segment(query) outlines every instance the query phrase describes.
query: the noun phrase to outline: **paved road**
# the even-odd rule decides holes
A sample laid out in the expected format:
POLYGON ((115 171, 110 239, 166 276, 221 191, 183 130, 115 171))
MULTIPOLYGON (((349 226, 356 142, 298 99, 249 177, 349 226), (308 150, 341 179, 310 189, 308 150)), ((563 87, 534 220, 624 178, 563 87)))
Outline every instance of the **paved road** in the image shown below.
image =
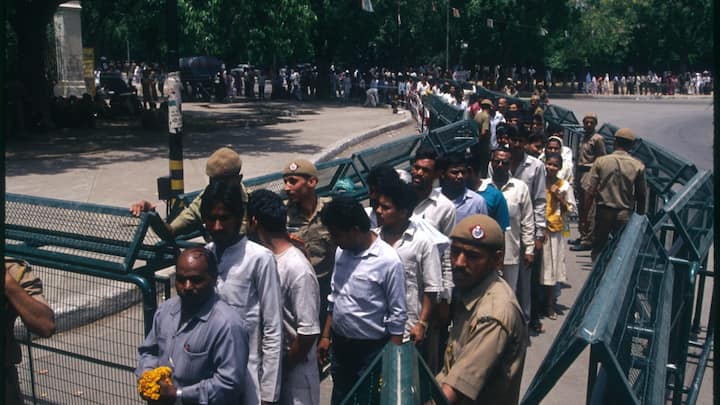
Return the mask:
POLYGON ((644 138, 663 146, 692 161, 701 169, 712 170, 713 160, 712 150, 713 140, 713 99, 704 98, 700 99, 666 99, 647 101, 624 99, 562 99, 550 100, 555 104, 574 111, 580 121, 585 112, 597 112, 600 123, 608 122, 621 127, 628 127, 634 130, 637 136, 644 138))

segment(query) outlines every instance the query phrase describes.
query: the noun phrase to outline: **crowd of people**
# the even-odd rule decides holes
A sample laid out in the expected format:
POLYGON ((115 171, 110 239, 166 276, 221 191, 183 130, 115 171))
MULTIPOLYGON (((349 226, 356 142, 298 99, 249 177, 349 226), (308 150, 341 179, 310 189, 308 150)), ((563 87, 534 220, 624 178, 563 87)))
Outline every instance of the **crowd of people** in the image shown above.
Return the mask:
MULTIPOLYGON (((414 152, 408 172, 388 166, 373 167, 368 177, 369 199, 368 208, 346 194, 355 187, 350 179, 340 179, 329 198, 318 196, 319 174, 314 164, 301 158, 287 162, 283 170, 285 197, 264 189, 249 192, 242 182, 242 160, 236 152, 224 146, 213 153, 207 162, 208 187, 163 230, 174 236, 202 229, 208 244, 183 251, 177 258, 175 280, 177 295, 158 306, 151 330, 139 349, 138 380, 159 367, 170 367, 171 379, 159 381, 159 401, 184 403, 319 404, 320 373, 329 365, 333 381, 332 404, 339 404, 387 342, 416 345, 450 403, 517 403, 529 336, 545 332, 543 323, 558 319, 556 301, 567 278, 566 250, 590 250, 593 261, 633 212, 645 213, 644 165, 628 154, 636 136, 625 127, 615 133, 614 152, 607 155, 603 137, 596 133, 597 115, 588 112, 583 118, 583 136, 575 154, 564 143, 562 133, 547 131, 542 105, 548 96, 539 88, 527 108, 504 99, 481 99, 457 82, 425 75, 375 72, 397 86, 397 97, 434 93, 461 110, 478 124, 477 142, 466 151, 440 155, 430 146, 421 146, 414 152), (569 241, 571 214, 579 217, 580 238, 569 241)), ((156 209, 154 204, 144 200, 130 206, 134 214, 156 209)), ((45 335, 52 334, 52 326, 36 327, 45 335)), ((144 400, 157 400, 140 391, 144 400)), ((344 97, 345 85, 335 93, 344 97)))
MULTIPOLYGON (((161 387, 163 398, 189 400, 243 398, 246 403, 268 402, 318 404, 319 366, 329 363, 333 381, 332 404, 337 404, 347 395, 371 361, 388 342, 415 344, 451 403, 518 402, 525 352, 531 335, 545 332, 541 319, 556 320, 560 285, 567 282, 566 249, 591 250, 595 260, 611 236, 628 220, 632 211, 645 212, 644 165, 627 153, 635 138, 629 128, 616 131, 614 153, 607 154, 595 129, 598 117, 590 112, 583 117, 584 135, 576 158, 563 143, 562 133, 546 133, 539 96, 533 98, 529 111, 500 97, 497 104, 470 96, 466 112, 479 124, 478 143, 464 153, 439 154, 425 145, 416 150, 408 173, 388 166, 373 167, 368 177, 369 206, 365 208, 345 194, 355 186, 347 178, 338 182, 331 197, 318 197, 319 174, 313 163, 300 158, 287 163, 283 171, 287 204, 281 196, 265 189, 248 193, 241 180, 242 161, 235 151, 222 147, 209 158, 206 169, 211 183, 166 229, 175 236, 201 226, 210 241, 204 248, 187 251, 178 260, 176 282, 179 297, 160 306, 153 329, 140 350, 139 378, 148 370, 174 362, 181 375, 161 387), (217 336, 235 335, 235 339, 218 338, 205 345, 191 339, 192 334, 209 338, 205 329, 214 330, 213 305, 224 315, 226 304, 234 308, 233 316, 225 315, 217 336), (569 242, 569 215, 579 214, 581 238, 569 242), (229 365, 226 349, 240 345, 229 365)), ((130 207, 135 214, 155 208, 146 200, 130 207)))

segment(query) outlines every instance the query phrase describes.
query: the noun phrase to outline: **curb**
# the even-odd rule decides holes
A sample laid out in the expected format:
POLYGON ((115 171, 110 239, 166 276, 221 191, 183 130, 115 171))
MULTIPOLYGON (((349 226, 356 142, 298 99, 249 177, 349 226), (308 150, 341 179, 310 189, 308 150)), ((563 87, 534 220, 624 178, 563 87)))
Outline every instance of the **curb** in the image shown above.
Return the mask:
POLYGON ((351 135, 334 143, 322 151, 312 156, 309 160, 315 163, 318 163, 328 161, 334 158, 344 150, 356 145, 362 142, 390 131, 403 127, 412 121, 412 116, 407 110, 401 110, 403 115, 406 115, 403 119, 377 127, 365 132, 351 135))

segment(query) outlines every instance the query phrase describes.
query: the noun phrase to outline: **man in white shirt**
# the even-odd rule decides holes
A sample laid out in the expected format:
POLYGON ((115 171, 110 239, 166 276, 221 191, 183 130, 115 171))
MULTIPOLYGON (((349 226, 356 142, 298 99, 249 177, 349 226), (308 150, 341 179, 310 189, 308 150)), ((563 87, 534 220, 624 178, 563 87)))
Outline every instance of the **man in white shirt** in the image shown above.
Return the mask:
POLYGON ((273 254, 267 249, 247 239, 240 231, 245 205, 242 200, 242 191, 238 184, 222 182, 211 183, 203 193, 200 210, 204 225, 214 241, 206 246, 217 258, 219 270, 216 291, 224 301, 234 307, 245 321, 249 336, 249 348, 248 369, 245 387, 245 405, 277 402, 280 397, 282 326, 282 309, 280 283, 273 254))
POLYGON ((385 181, 377 190, 378 202, 375 210, 383 225, 376 231, 383 241, 391 245, 398 253, 405 269, 405 284, 408 319, 405 326, 404 339, 420 344, 425 339, 435 306, 437 292, 442 290, 440 255, 432 238, 410 216, 415 205, 415 195, 410 186, 398 180, 394 184, 385 181))
POLYGON ((534 218, 532 198, 527 184, 519 179, 515 178, 511 172, 511 153, 509 149, 501 146, 493 155, 491 162, 492 170, 492 178, 482 181, 484 186, 492 184, 501 190, 507 202, 510 220, 510 230, 506 232, 506 244, 503 277, 514 290, 518 299, 527 303, 527 310, 523 309, 525 319, 538 334, 543 332, 542 324, 539 319, 532 319, 530 312, 530 288, 532 265, 537 259, 534 238, 537 227, 534 218))
MULTIPOLYGON (((454 204, 439 190, 432 188, 440 173, 436 166, 438 156, 433 148, 421 146, 416 152, 411 166, 412 185, 416 195, 418 203, 413 212, 413 216, 425 220, 446 236, 449 236, 456 222, 456 212, 454 204)), ((441 335, 447 336, 446 325, 449 321, 449 304, 453 288, 452 274, 448 252, 441 252, 441 263, 443 282, 443 290, 438 293, 438 318, 437 327, 439 331, 431 336, 439 336, 440 341, 444 340, 441 335)), ((433 372, 439 371, 444 348, 441 342, 428 343, 439 352, 431 355, 428 364, 433 372)))
POLYGON ((326 357, 331 346, 333 353, 331 371, 333 378, 332 404, 337 405, 348 394, 355 383, 388 341, 401 345, 407 316, 405 300, 405 285, 403 264, 395 250, 370 230, 369 220, 361 205, 349 197, 339 195, 324 207, 321 213, 322 222, 327 224, 332 237, 338 246, 332 280, 327 319, 318 345, 318 355, 321 360, 326 357))
POLYGON ((281 197, 269 190, 262 189, 252 192, 248 204, 248 226, 250 237, 258 241, 272 251, 276 260, 283 302, 283 328, 284 332, 283 349, 283 371, 280 405, 317 405, 319 401, 319 374, 316 355, 315 344, 320 333, 319 310, 320 301, 319 292, 319 285, 312 266, 301 250, 293 246, 286 227, 287 209, 281 197))

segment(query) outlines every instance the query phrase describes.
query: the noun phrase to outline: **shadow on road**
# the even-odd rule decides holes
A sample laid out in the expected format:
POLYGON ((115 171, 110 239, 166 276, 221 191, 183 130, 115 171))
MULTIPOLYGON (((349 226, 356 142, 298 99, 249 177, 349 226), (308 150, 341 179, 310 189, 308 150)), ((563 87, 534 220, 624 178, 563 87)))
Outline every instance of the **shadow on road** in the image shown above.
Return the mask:
MULTIPOLYGON (((98 121, 95 129, 59 129, 43 133, 28 134, 21 139, 8 139, 6 146, 6 177, 33 174, 56 174, 75 169, 90 169, 119 162, 138 162, 167 157, 167 133, 143 129, 139 117, 135 119, 130 118, 98 121)), ((192 104, 183 112, 185 124, 183 138, 185 159, 205 158, 220 144, 227 144, 249 156, 265 156, 270 152, 279 150, 300 155, 311 155, 322 151, 322 146, 301 142, 297 140, 298 129, 283 129, 279 124, 303 121, 305 116, 314 115, 321 108, 343 108, 335 104, 305 103, 258 103, 247 102, 230 104, 192 104)))

